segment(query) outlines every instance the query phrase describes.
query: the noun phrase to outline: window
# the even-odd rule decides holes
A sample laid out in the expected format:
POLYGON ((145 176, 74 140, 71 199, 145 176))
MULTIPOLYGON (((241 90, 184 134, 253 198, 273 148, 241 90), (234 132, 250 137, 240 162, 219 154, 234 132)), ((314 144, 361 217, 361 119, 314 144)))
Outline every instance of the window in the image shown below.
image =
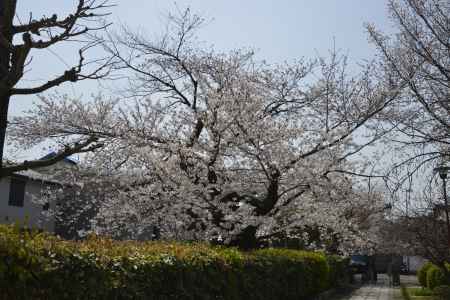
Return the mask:
POLYGON ((9 203, 7 203, 11 206, 23 207, 24 205, 24 201, 25 189, 26 181, 14 178, 11 178, 10 184, 9 199, 9 203))
POLYGON ((43 210, 45 211, 49 210, 50 206, 49 202, 46 202, 43 206, 43 210))

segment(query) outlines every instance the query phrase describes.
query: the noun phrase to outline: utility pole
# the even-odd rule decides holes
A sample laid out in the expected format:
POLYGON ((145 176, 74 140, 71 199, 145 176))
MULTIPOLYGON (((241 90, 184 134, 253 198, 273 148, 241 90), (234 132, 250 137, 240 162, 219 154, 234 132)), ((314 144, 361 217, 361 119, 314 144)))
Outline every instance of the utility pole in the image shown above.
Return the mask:
POLYGON ((445 172, 445 177, 441 177, 443 180, 443 185, 444 201, 444 205, 445 205, 444 210, 446 217, 447 233, 448 245, 450 250, 450 220, 448 208, 448 202, 446 188, 446 181, 447 175, 445 172))
MULTIPOLYGON (((409 185, 407 190, 406 191, 406 218, 407 226, 409 226, 409 209, 411 197, 412 187, 412 174, 411 174, 408 172, 409 185)), ((408 254, 406 257, 406 262, 407 270, 409 273, 410 269, 410 257, 408 254)))
POLYGON ((448 201, 446 189, 446 184, 447 174, 450 169, 450 167, 440 166, 442 167, 435 168, 434 170, 438 172, 441 179, 442 179, 443 183, 443 187, 444 205, 444 211, 446 219, 447 233, 447 241, 449 249, 450 249, 450 221, 448 201))

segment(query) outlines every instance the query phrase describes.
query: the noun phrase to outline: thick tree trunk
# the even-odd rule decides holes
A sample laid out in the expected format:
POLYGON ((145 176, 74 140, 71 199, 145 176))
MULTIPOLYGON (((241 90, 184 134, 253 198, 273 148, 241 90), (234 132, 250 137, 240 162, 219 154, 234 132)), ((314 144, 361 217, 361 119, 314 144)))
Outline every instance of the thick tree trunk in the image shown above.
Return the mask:
POLYGON ((248 250, 255 249, 259 247, 259 241, 257 237, 256 238, 257 227, 255 226, 248 226, 242 230, 229 244, 229 246, 236 247, 237 247, 243 250, 248 250))
MULTIPOLYGON (((266 195, 262 201, 256 201, 255 206, 255 212, 257 216, 266 216, 273 210, 277 203, 279 199, 278 191, 279 189, 279 179, 281 175, 277 169, 273 169, 271 175, 270 181, 267 190, 266 195)), ((230 242, 230 246, 236 246, 244 250, 256 249, 261 245, 261 241, 256 234, 259 227, 251 225, 246 227, 230 242)))
POLYGON ((279 179, 281 175, 279 171, 275 169, 272 173, 268 188, 267 189, 267 193, 265 198, 263 202, 259 204, 259 205, 256 210, 257 215, 262 216, 267 215, 274 208, 277 203, 279 199, 278 191, 279 189, 279 179))
POLYGON ((10 90, 9 73, 11 66, 11 60, 13 32, 12 33, 13 25, 13 19, 15 15, 17 0, 0 0, 0 171, 3 166, 5 144, 8 115, 8 111, 10 99, 10 90))
MULTIPOLYGON (((5 95, 1 96, 0 94, 0 171, 5 163, 3 163, 4 159, 4 154, 6 135, 6 131, 8 123, 8 112, 10 97, 9 95, 5 95)), ((1 176, 1 171, 0 173, 0 178, 1 176)))

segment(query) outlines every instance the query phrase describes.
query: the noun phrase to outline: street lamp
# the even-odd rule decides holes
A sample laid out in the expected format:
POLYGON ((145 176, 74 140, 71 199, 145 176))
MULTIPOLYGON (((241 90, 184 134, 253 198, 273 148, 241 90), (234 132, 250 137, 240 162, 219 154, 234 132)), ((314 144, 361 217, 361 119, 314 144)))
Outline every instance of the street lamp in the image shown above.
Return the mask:
POLYGON ((450 167, 444 166, 439 166, 441 167, 434 168, 434 171, 438 173, 443 182, 444 206, 444 210, 446 218, 447 232, 447 238, 449 249, 450 247, 450 220, 448 206, 448 202, 446 188, 446 183, 447 175, 450 170, 450 167))

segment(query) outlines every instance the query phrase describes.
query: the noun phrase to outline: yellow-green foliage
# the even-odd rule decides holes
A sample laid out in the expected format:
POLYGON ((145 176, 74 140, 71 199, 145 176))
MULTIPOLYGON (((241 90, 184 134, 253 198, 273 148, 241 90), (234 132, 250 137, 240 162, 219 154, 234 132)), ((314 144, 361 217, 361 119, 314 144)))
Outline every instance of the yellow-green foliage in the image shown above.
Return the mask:
POLYGON ((416 296, 423 297, 433 296, 433 292, 429 289, 428 288, 424 288, 420 287, 421 288, 417 288, 411 287, 413 288, 407 288, 408 293, 412 296, 416 296))
MULTIPOLYGON (((432 291, 435 287, 443 285, 448 284, 450 280, 450 278, 445 278, 444 272, 438 267, 432 263, 428 262, 422 268, 418 270, 417 277, 418 275, 418 280, 422 287, 427 288, 432 291)), ((450 264, 446 263, 446 268, 450 274, 450 264)))
POLYGON ((64 241, 43 233, 22 232, 11 226, 0 225, 0 299, 181 299, 201 300, 206 299, 258 300, 273 299, 307 299, 314 295, 338 284, 338 278, 345 278, 345 262, 337 257, 328 257, 321 253, 317 253, 282 249, 266 249, 245 253, 232 248, 213 247, 203 243, 151 242, 118 241, 92 236, 83 242, 64 241))
POLYGON ((429 262, 426 262, 417 272, 417 277, 419 282, 422 287, 427 287, 427 272, 429 268, 433 266, 433 264, 429 262))
POLYGON ((432 290, 436 287, 442 285, 446 283, 444 272, 439 268, 434 265, 429 268, 428 268, 426 277, 427 281, 427 287, 432 290))

